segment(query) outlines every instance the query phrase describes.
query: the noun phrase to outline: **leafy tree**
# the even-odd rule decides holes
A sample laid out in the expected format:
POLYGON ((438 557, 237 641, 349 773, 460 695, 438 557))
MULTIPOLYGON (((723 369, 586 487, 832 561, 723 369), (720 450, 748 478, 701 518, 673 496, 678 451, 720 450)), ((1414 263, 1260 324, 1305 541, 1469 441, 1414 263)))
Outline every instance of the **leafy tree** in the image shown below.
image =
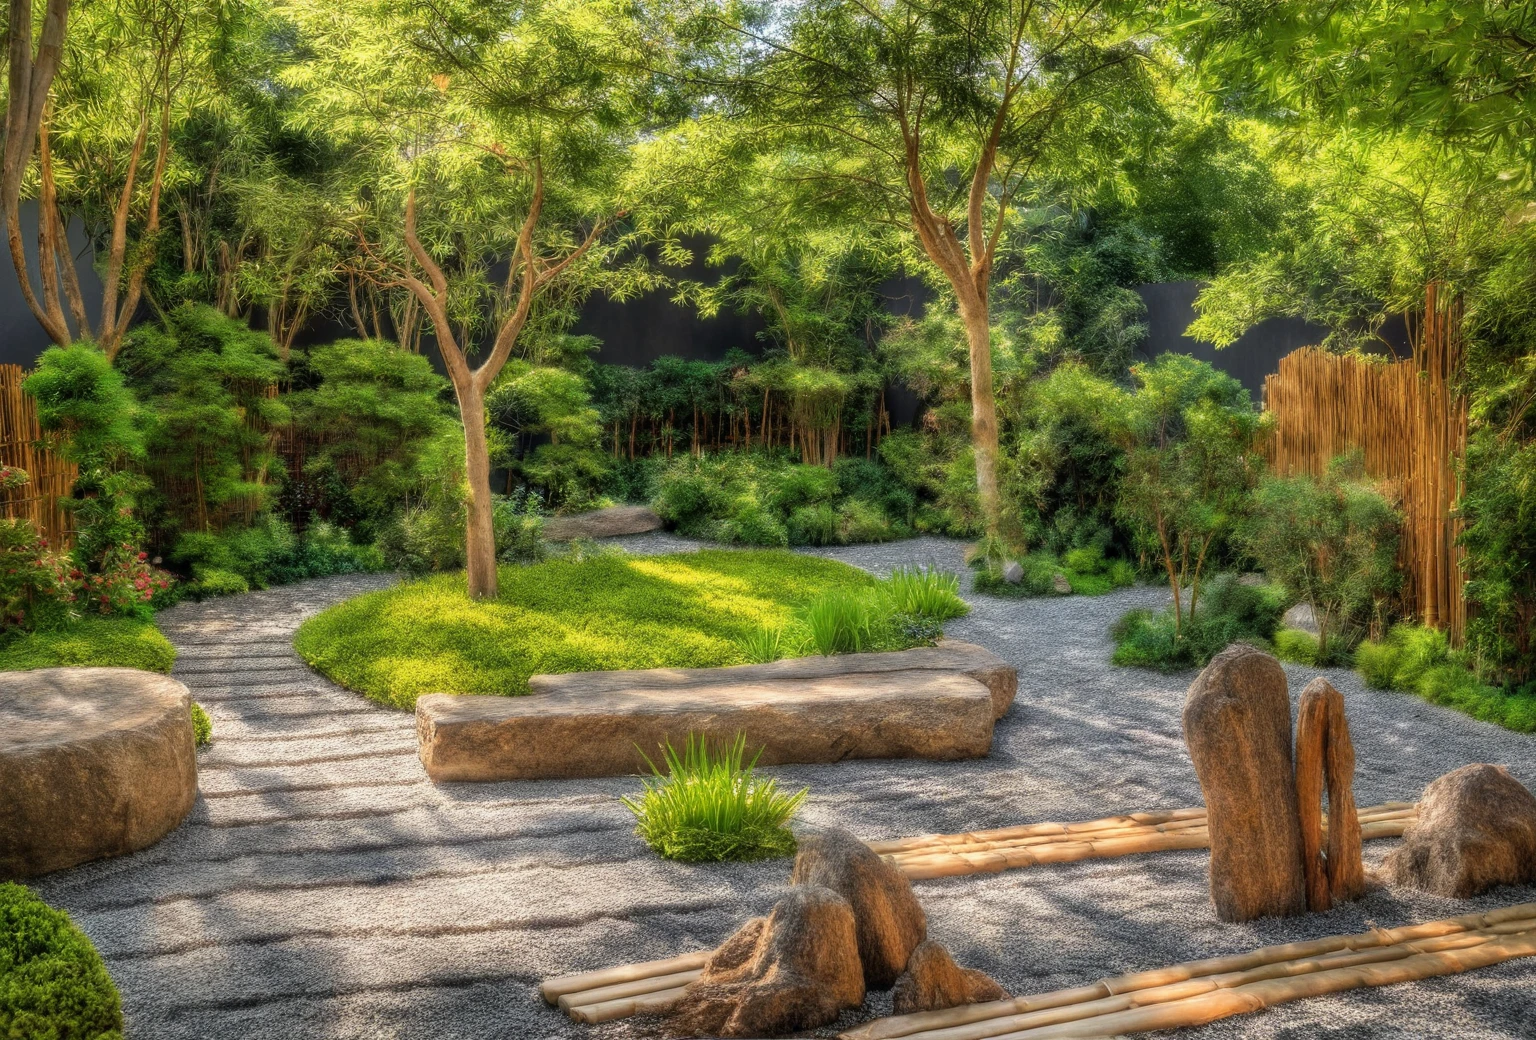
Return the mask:
POLYGON ((1255 449, 1261 419, 1237 380, 1185 355, 1168 354, 1132 370, 1138 384, 1124 430, 1126 458, 1117 511, 1133 532, 1139 544, 1159 561, 1171 587, 1175 641, 1180 637, 1185 617, 1183 591, 1190 590, 1189 615, 1197 612, 1202 576, 1244 516, 1249 492, 1258 478, 1263 459, 1255 449))
POLYGON ((971 417, 978 498, 988 530, 998 527, 998 435, 991 346, 991 289, 998 248, 1015 207, 1055 183, 1083 184, 1104 175, 1125 128, 1121 116, 1148 96, 1131 16, 1097 2, 1010 0, 880 0, 874 3, 811 0, 764 27, 738 26, 750 45, 736 84, 742 109, 755 117, 750 131, 772 148, 776 176, 803 185, 806 206, 863 204, 874 217, 908 230, 952 293, 969 347, 971 417))
POLYGON ((404 12, 384 2, 338 5, 306 1, 287 5, 310 57, 287 72, 286 82, 304 95, 302 120, 352 141, 366 161, 360 171, 358 235, 369 260, 366 274, 379 285, 406 288, 429 318, 455 392, 464 426, 468 491, 466 554, 470 596, 495 597, 497 585, 485 399, 543 300, 561 302, 556 290, 605 252, 602 243, 617 209, 610 197, 634 135, 650 108, 652 80, 635 59, 641 33, 628 4, 566 0, 509 0, 488 4, 443 0, 404 12), (491 282, 492 257, 508 258, 506 276, 491 282), (484 345, 477 365, 470 358, 484 345))
POLYGON ((1293 598, 1310 604, 1318 627, 1318 661, 1325 664, 1359 640, 1373 611, 1379 612, 1400 581, 1396 559, 1401 518, 1390 503, 1363 480, 1363 461, 1359 455, 1337 459, 1322 478, 1266 476, 1257 487, 1240 536, 1246 550, 1273 581, 1280 581, 1293 598))

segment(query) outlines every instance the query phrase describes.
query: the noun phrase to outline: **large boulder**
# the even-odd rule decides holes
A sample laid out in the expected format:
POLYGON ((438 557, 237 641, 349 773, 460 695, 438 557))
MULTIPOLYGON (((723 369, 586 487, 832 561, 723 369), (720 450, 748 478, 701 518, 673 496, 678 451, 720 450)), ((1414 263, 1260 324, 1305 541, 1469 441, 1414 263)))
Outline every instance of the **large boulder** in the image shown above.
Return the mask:
POLYGON ((183 684, 166 676, 125 668, 60 668, 0 674, 0 880, 42 874, 96 859, 136 851, 157 842, 182 821, 194 804, 198 782, 189 693, 183 684))
POLYGON ((1252 647, 1236 643, 1217 655, 1190 686, 1183 713, 1184 736, 1204 793, 1210 837, 1210 891, 1219 919, 1231 922, 1304 913, 1307 907, 1303 853, 1292 754, 1290 709, 1285 673, 1274 657, 1252 647))
POLYGON ((893 993, 893 1010, 896 1015, 942 1010, 963 1005, 1005 999, 1008 995, 994 980, 979 970, 959 967, 943 945, 933 940, 925 940, 914 949, 905 971, 896 981, 893 993))
POLYGON ((676 1035, 691 1037, 768 1037, 817 1028, 835 1020, 843 1009, 860 1006, 865 994, 852 909, 843 898, 826 888, 805 886, 792 888, 766 918, 753 918, 713 953, 700 978, 689 984, 669 1015, 668 1029, 676 1035))
POLYGON ((859 955, 863 966, 864 983, 871 990, 889 989, 904 970, 913 951, 926 935, 926 917, 905 875, 846 830, 832 829, 801 839, 791 878, 793 885, 820 886, 837 893, 851 905, 856 923, 859 955))
POLYGON ((1536 798, 1502 766, 1475 763, 1455 770, 1430 783, 1419 799, 1417 821, 1405 831, 1402 844, 1387 856, 1381 873, 1391 883, 1454 898, 1469 898, 1499 885, 1536 883, 1536 798))

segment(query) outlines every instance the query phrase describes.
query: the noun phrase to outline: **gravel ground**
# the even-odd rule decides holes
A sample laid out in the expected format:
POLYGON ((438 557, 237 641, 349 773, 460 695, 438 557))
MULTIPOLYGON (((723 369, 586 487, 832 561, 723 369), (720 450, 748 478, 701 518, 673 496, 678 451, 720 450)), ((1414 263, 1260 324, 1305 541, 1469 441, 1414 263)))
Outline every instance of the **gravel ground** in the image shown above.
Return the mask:
MULTIPOLYGON (((684 866, 661 861, 641 844, 616 796, 637 786, 626 779, 431 786, 416 761, 412 717, 378 708, 310 673, 291 652, 291 633, 304 616, 390 579, 347 576, 172 609, 159 620, 180 653, 175 673, 214 716, 215 746, 201 756, 201 796, 188 823, 151 850, 44 878, 40 894, 71 913, 99 948, 122 993, 132 1040, 239 1037, 243 1040, 618 1038, 651 1035, 645 1024, 578 1027, 540 1003, 533 988, 540 978, 708 947, 772 904, 787 879, 787 864, 684 866)), ((1106 629, 1128 607, 1158 604, 1164 593, 1142 587, 1102 597, 1012 601, 972 595, 973 612, 948 630, 1005 656, 1019 668, 1019 695, 985 760, 963 763, 888 761, 774 769, 785 785, 810 787, 805 823, 844 826, 869 839, 1199 804, 1200 791, 1180 736, 1180 707, 1191 677, 1112 668, 1106 629)), ((1194 850, 918 883, 933 935, 1016 994, 1079 984, 1111 974, 1310 937, 1425 920, 1536 899, 1536 889, 1507 889, 1464 903, 1385 889, 1326 915, 1242 925, 1217 923, 1206 895, 1205 854, 1194 850)), ((1191 1038, 1433 1037, 1536 1038, 1536 959, 1453 977, 1306 1001, 1184 1032, 1191 1038)), ((1406 696, 1365 690, 1350 672, 1325 671, 1346 697, 1358 762, 1356 793, 1362 804, 1413 797, 1433 778, 1469 761, 1501 762, 1536 787, 1536 742, 1406 696)), ((876 571, 912 561, 962 569, 959 543, 925 540, 818 551, 876 571)), ((665 534, 619 540, 631 550, 668 551, 693 545, 665 534)), ((876 993, 845 1025, 888 1010, 888 997, 876 993)), ((1319 672, 1288 665, 1294 691, 1319 672)), ((1366 859, 1378 861, 1392 842, 1372 842, 1366 859)))

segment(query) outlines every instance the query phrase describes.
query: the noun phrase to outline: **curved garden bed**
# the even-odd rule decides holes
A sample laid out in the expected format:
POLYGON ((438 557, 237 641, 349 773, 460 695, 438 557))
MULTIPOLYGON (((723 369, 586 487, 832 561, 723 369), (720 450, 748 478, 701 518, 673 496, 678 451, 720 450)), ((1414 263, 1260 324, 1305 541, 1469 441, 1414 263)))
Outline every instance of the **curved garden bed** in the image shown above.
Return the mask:
MULTIPOLYGON (((840 562, 782 551, 707 550, 663 556, 632 556, 614 553, 502 568, 498 598, 478 603, 467 599, 463 574, 438 575, 362 596, 324 611, 301 626, 293 644, 302 658, 328 678, 384 704, 409 710, 426 693, 517 695, 529 692, 528 679, 534 674, 669 667, 715 667, 746 663, 752 658, 744 643, 760 632, 781 630, 817 599, 874 590, 878 581, 866 572, 840 562)), ((890 625, 866 649, 902 649, 923 639, 890 625)))

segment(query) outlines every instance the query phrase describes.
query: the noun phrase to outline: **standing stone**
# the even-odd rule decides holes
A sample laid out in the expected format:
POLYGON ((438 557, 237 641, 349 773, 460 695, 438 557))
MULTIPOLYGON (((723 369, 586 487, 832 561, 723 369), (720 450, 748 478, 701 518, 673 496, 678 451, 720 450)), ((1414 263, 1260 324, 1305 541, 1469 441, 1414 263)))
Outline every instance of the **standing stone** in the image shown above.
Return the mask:
POLYGON ((845 830, 833 829, 801 839, 791 878, 792 884, 826 887, 842 896, 851 905, 854 915, 865 984, 869 989, 882 990, 890 988, 905 968, 912 952, 926 935, 926 917, 904 874, 868 848, 863 842, 845 830))
POLYGON ((1502 766, 1475 763, 1455 770, 1430 783, 1419 800, 1417 821, 1405 831, 1402 844, 1387 856, 1382 875, 1392 883, 1454 898, 1468 898, 1498 886, 1536 883, 1536 798, 1502 766))
POLYGON ((1002 577, 1004 581, 1010 584, 1021 584, 1023 577, 1023 569, 1021 564, 1017 561, 1008 561, 1004 566, 1002 572, 1002 577))
POLYGON ((817 1028, 835 1020, 843 1009, 861 1005, 865 994, 852 910, 844 899, 826 888, 803 886, 791 889, 766 918, 752 918, 711 956, 699 979, 688 985, 666 1024, 674 1035, 692 1037, 769 1037, 817 1028))
POLYGON ((1189 688, 1182 717, 1186 742, 1203 790, 1211 835, 1210 890, 1219 920, 1237 922, 1268 916, 1292 916, 1306 911, 1306 893, 1301 834, 1292 757, 1290 711, 1285 673, 1275 658, 1252 647, 1235 643, 1214 658, 1189 688))
POLYGON ((905 972, 896 981, 893 993, 893 1010, 896 1015, 942 1010, 963 1005, 1005 999, 1008 995, 994 980, 979 970, 959 967, 943 945, 933 940, 925 940, 913 951, 905 972))
POLYGON ((1359 818, 1352 791, 1355 760, 1341 693, 1320 676, 1303 689, 1298 716, 1296 747, 1296 783, 1306 879, 1308 907, 1312 912, 1327 912, 1334 903, 1360 899, 1366 889, 1359 818), (1324 845, 1322 801, 1325 790, 1328 804, 1326 851, 1324 845))

